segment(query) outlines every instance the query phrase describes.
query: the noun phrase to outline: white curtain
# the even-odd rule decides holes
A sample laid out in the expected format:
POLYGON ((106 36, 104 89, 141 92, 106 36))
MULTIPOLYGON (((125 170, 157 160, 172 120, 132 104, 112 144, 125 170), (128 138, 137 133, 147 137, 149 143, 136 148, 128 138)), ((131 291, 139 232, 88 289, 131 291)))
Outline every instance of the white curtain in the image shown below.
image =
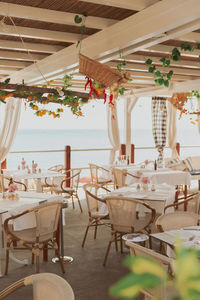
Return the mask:
POLYGON ((129 158, 131 157, 131 115, 132 111, 136 104, 139 98, 132 94, 125 99, 125 129, 126 147, 126 155, 130 157, 129 158))
POLYGON ((115 106, 111 107, 111 105, 107 105, 107 121, 108 135, 110 143, 111 143, 112 149, 110 153, 109 163, 112 164, 114 163, 115 159, 115 155, 116 151, 120 149, 120 137, 118 123, 117 110, 117 106, 115 103, 115 106))
POLYGON ((6 100, 5 115, 0 135, 0 163, 3 162, 10 150, 14 140, 17 131, 20 118, 21 106, 21 99, 11 98, 10 98, 6 100))
POLYGON ((168 102, 168 137, 168 146, 171 148, 172 152, 172 158, 174 158, 178 157, 178 154, 176 148, 177 129, 176 122, 176 118, 177 110, 175 106, 169 101, 168 102))
MULTIPOLYGON (((198 129, 200 135, 200 116, 198 113, 198 129)), ((200 112, 200 99, 197 99, 198 105, 198 109, 200 112)))

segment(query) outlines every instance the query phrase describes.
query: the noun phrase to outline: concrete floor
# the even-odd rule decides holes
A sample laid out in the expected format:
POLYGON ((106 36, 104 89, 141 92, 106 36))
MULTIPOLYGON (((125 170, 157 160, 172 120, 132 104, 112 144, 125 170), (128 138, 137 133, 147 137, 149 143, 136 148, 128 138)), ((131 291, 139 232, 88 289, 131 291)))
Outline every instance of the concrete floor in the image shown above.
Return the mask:
MULTIPOLYGON (((128 269, 123 266, 123 259, 129 254, 128 249, 124 249, 125 254, 117 253, 115 252, 114 245, 112 246, 106 267, 102 266, 104 256, 110 234, 109 228, 102 226, 99 227, 96 240, 93 239, 93 228, 89 231, 87 240, 84 248, 81 247, 81 244, 88 219, 87 212, 85 204, 85 200, 81 200, 85 212, 82 215, 77 204, 75 209, 72 209, 71 204, 66 212, 66 225, 64 229, 64 233, 65 255, 73 256, 74 260, 72 263, 65 263, 65 269, 66 273, 63 275, 58 264, 52 264, 51 259, 54 255, 53 251, 50 251, 49 256, 49 262, 41 262, 41 272, 51 272, 63 277, 70 283, 74 291, 76 300, 88 300, 92 299, 99 300, 114 299, 109 296, 109 287, 119 279, 119 278, 128 273, 128 269)), ((24 266, 11 262, 9 268, 9 272, 7 276, 0 278, 0 290, 2 290, 9 285, 18 280, 34 273, 36 268, 30 264, 28 266, 24 266)), ((16 299, 26 299, 24 300, 32 299, 32 289, 29 287, 25 287, 6 298, 7 300, 16 299)), ((25 257, 21 255, 22 253, 17 252, 15 257, 25 257)), ((30 257, 29 252, 26 252, 26 257, 30 257)))

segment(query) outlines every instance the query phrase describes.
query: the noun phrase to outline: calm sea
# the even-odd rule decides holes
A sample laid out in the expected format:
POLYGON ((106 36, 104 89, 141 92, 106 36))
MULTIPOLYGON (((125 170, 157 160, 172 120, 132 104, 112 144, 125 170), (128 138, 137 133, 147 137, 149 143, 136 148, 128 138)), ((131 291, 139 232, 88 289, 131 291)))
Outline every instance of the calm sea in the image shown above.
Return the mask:
MULTIPOLYGON (((110 146, 106 130, 19 130, 17 134, 11 151, 34 150, 64 150, 65 145, 70 145, 72 149, 103 148, 109 148, 110 146)), ((15 169, 20 163, 23 156, 27 163, 30 167, 32 160, 38 163, 40 168, 47 168, 50 166, 57 164, 64 164, 64 155, 63 151, 58 153, 49 153, 9 154, 7 160, 8 168, 15 169)), ((72 152, 72 167, 82 167, 87 166, 89 162, 99 163, 104 164, 108 163, 109 157, 109 151, 84 151, 82 152, 72 152)), ((147 130, 138 129, 134 129, 132 135, 132 143, 134 143, 136 147, 154 147, 153 137, 151 129, 147 130)), ((189 130, 178 130, 178 141, 183 145, 193 145, 200 146, 200 136, 196 128, 189 130)), ((157 150, 142 150, 140 149, 136 151, 135 157, 137 162, 147 159, 155 159, 157 156, 157 150)), ((194 148, 192 149, 183 149, 181 153, 184 156, 195 155, 199 155, 200 148, 194 148)), ((170 156, 170 152, 167 149, 165 152, 166 156, 170 156)), ((121 132, 121 141, 123 144, 123 132, 121 132)))

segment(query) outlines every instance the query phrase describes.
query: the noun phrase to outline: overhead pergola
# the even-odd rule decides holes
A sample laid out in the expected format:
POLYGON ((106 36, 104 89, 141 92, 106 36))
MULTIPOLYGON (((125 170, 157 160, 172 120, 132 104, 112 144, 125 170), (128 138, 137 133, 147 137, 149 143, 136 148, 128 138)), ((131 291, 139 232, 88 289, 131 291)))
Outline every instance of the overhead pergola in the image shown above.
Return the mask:
POLYGON ((126 71, 130 71, 133 80, 124 84, 126 99, 126 142, 130 145, 131 111, 135 104, 134 99, 143 96, 170 96, 175 92, 187 92, 191 90, 199 90, 200 84, 200 49, 195 48, 193 52, 187 51, 181 52, 181 61, 171 61, 170 69, 165 67, 165 71, 172 69, 174 73, 169 88, 162 86, 155 86, 153 74, 148 72, 148 66, 144 63, 148 58, 152 60, 157 70, 163 71, 163 67, 160 61, 162 57, 170 56, 173 47, 180 47, 183 42, 188 42, 193 46, 200 42, 200 0, 195 0, 109 0, 67 0, 48 1, 2 0, 0 4, 1 21, 0 26, 0 81, 10 77, 12 84, 21 84, 24 79, 26 85, 42 86, 47 81, 53 80, 51 88, 63 86, 63 75, 74 73, 71 89, 77 92, 84 92, 85 77, 79 73, 78 64, 78 51, 75 45, 80 38, 80 25, 74 23, 75 14, 87 13, 86 30, 80 53, 116 69, 120 60, 119 51, 123 52, 123 59, 127 60, 126 71))
MULTIPOLYGON (((33 58, 37 63, 39 68, 47 80, 54 80, 54 86, 62 85, 62 76, 68 72, 74 72, 73 86, 74 90, 84 90, 84 77, 78 73, 78 57, 75 43, 80 39, 80 28, 73 21, 75 14, 88 13, 86 24, 87 29, 85 38, 82 45, 82 53, 107 64, 116 69, 116 63, 119 59, 118 51, 123 49, 123 54, 127 61, 126 69, 131 71, 133 81, 124 85, 128 89, 132 89, 137 92, 141 89, 154 87, 154 82, 152 74, 148 73, 147 67, 144 63, 145 59, 153 57, 153 61, 162 69, 159 59, 169 53, 173 47, 178 46, 184 41, 193 43, 200 42, 200 2, 196 0, 166 0, 160 1, 152 0, 92 1, 58 1, 50 3, 46 1, 19 1, 6 0, 0 2, 0 11, 2 16, 12 16, 16 28, 8 17, 5 18, 6 29, 0 26, 0 74, 2 78, 11 77, 11 83, 20 83, 24 79, 27 84, 43 84, 44 80, 33 62, 33 58), (18 33, 23 39, 26 44, 22 43, 18 33), (31 57, 27 52, 28 47, 31 57)), ((174 71, 173 82, 185 82, 200 79, 199 50, 192 52, 185 52, 180 62, 171 62, 174 71)))

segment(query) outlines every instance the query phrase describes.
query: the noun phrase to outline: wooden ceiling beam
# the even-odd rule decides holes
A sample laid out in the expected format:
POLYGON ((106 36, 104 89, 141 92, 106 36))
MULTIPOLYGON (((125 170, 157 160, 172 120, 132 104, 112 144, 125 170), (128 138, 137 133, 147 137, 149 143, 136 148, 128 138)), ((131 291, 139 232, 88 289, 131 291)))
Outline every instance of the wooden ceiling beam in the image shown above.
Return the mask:
MULTIPOLYGON (((74 18, 76 14, 72 13, 57 11, 49 9, 38 8, 36 7, 26 6, 8 3, 2 3, 1 1, 0 5, 0 9, 1 15, 7 16, 8 15, 12 17, 20 18, 24 19, 33 20, 52 23, 59 24, 74 26, 79 26, 81 25, 74 22, 74 18)), ((87 18, 87 27, 89 28, 102 29, 112 25, 118 21, 115 20, 104 18, 89 16, 87 18)))
POLYGON ((21 60, 29 61, 33 62, 34 60, 37 61, 45 58, 46 56, 47 55, 39 54, 34 54, 36 53, 29 55, 28 53, 24 53, 11 51, 0 50, 0 59, 4 59, 21 60))
POLYGON ((15 36, 19 37, 21 35, 22 37, 39 39, 57 41, 63 42, 76 43, 79 39, 80 41, 81 35, 79 34, 66 32, 47 30, 34 28, 17 26, 10 25, 6 25, 6 30, 0 26, 0 34, 5 35, 15 36))
POLYGON ((40 52, 47 53, 51 54, 56 52, 59 51, 64 48, 64 47, 56 45, 52 45, 36 43, 24 42, 24 45, 21 41, 5 40, 1 40, 0 38, 0 49, 4 49, 20 51, 26 51, 28 50, 34 52, 40 52))
POLYGON ((127 9, 136 11, 140 11, 156 3, 159 0, 81 0, 84 2, 88 2, 90 3, 103 5, 115 7, 127 9))
POLYGON ((0 59, 0 66, 2 67, 6 66, 4 67, 9 67, 20 68, 18 69, 24 68, 30 65, 30 62, 21 61, 9 60, 4 60, 0 59))
POLYGON ((177 38, 179 40, 189 42, 200 43, 200 33, 196 32, 190 32, 192 33, 188 33, 182 36, 177 38))
MULTIPOLYGON (((115 54, 115 56, 120 49, 128 49, 128 54, 134 51, 137 51, 153 45, 162 41, 159 37, 163 33, 172 31, 171 35, 165 34, 164 39, 167 40, 174 36, 183 35, 199 26, 200 0, 190 0, 190 3, 186 0, 164 0, 157 3, 103 30, 84 39, 82 43, 82 53, 94 59, 103 60, 105 56, 115 54), (179 14, 181 10, 181 18, 177 17, 179 14)), ((56 76, 56 74, 62 71, 68 72, 69 69, 78 65, 78 59, 77 50, 75 45, 72 45, 40 61, 39 64, 40 69, 44 76, 56 76)), ((12 81, 17 82, 25 78, 28 83, 34 80, 40 80, 41 76, 34 66, 29 66, 23 70, 15 73, 12 77, 12 81)))

